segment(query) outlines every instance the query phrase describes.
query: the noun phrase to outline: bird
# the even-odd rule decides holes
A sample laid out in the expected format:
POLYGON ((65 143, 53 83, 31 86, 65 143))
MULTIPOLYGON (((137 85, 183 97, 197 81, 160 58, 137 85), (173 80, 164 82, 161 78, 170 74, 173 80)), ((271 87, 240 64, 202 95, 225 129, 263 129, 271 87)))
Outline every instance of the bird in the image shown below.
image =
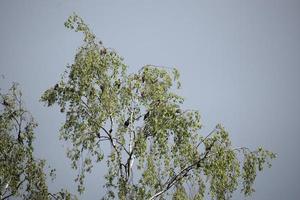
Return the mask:
POLYGON ((130 120, 129 118, 125 121, 124 126, 127 127, 128 127, 130 123, 129 119, 130 120))
POLYGON ((146 120, 149 116, 149 110, 144 116, 144 120, 146 120))
POLYGON ((100 50, 100 55, 105 55, 107 51, 104 47, 103 49, 100 50))
POLYGON ((105 86, 104 85, 100 85, 100 88, 102 92, 102 94, 105 88, 105 86))
POLYGON ((10 104, 5 100, 4 99, 2 104, 5 106, 10 106, 10 104))
POLYGON ((178 109, 177 108, 176 113, 180 114, 178 113, 181 113, 181 111, 182 110, 178 109))

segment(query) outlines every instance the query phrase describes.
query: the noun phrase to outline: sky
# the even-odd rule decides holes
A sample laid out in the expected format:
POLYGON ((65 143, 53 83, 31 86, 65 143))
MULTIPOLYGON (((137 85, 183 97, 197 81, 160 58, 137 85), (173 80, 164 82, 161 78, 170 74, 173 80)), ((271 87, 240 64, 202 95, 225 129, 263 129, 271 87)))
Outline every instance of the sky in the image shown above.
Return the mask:
MULTIPOLYGON (((82 43, 82 35, 68 30, 62 25, 68 16, 75 12, 82 17, 105 46, 113 48, 124 57, 130 71, 134 72, 144 65, 149 64, 177 67, 181 73, 182 88, 179 92, 185 99, 185 107, 200 110, 203 126, 201 133, 206 134, 220 122, 229 131, 234 146, 247 146, 251 148, 262 146, 278 154, 278 158, 273 163, 273 167, 258 174, 255 185, 256 193, 249 199, 264 200, 298 199, 300 195, 300 158, 299 154, 300 128, 300 4, 300 0, 250 0, 207 1, 197 0, 192 1, 162 0, 94 0, 53 0, 49 1, 41 0, 1 0, 0 5, 0 73, 6 77, 0 80, 1 88, 6 90, 12 81, 20 83, 26 106, 31 112, 39 124, 35 145, 37 157, 46 159, 51 166, 57 169, 57 180, 50 184, 50 190, 55 190, 64 186, 73 192, 76 188, 74 181, 76 172, 72 171, 65 153, 65 144, 58 139, 60 126, 63 122, 64 118, 57 107, 47 108, 39 101, 42 92, 57 82, 68 64, 72 63, 76 50, 82 43)), ((96 199, 104 193, 102 176, 105 172, 103 166, 95 166, 93 174, 87 177, 87 191, 80 199, 96 199)), ((237 191, 232 199, 244 199, 237 191)))

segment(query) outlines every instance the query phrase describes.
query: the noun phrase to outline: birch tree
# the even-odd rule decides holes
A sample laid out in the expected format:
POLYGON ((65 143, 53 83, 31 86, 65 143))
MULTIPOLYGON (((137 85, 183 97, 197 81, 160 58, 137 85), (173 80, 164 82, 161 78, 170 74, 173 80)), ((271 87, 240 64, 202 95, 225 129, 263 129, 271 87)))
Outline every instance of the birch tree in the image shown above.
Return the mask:
MULTIPOLYGON (((47 176, 45 167, 46 161, 42 159, 39 159, 34 156, 34 148, 33 144, 35 136, 35 129, 37 125, 32 116, 25 108, 22 98, 22 94, 18 87, 18 84, 14 83, 7 93, 0 92, 0 171, 0 200, 9 199, 41 200, 52 199, 58 200, 75 198, 65 190, 56 193, 52 193, 48 190, 47 181, 47 176)), ((50 177, 54 178, 55 169, 49 169, 50 177)))
POLYGON ((234 191, 241 185, 241 190, 246 196, 251 195, 254 190, 253 185, 257 172, 263 170, 265 166, 270 166, 270 160, 274 158, 275 154, 262 148, 251 150, 245 147, 235 148, 231 143, 228 133, 220 123, 209 133, 205 135, 201 134, 200 130, 202 126, 199 111, 183 108, 184 99, 175 92, 180 88, 179 73, 177 69, 168 67, 149 65, 142 66, 136 73, 128 74, 123 58, 112 49, 106 47, 99 41, 80 17, 74 14, 64 23, 67 28, 83 33, 83 45, 77 50, 73 64, 68 65, 60 80, 52 87, 45 91, 41 99, 47 106, 58 105, 66 117, 60 132, 61 138, 71 144, 72 148, 68 149, 67 156, 72 162, 72 168, 79 171, 76 180, 78 184, 78 191, 83 193, 86 173, 91 173, 94 168, 106 161, 108 171, 103 181, 107 192, 102 199, 171 199, 204 199, 207 195, 212 199, 229 199, 234 191), (193 188, 194 193, 188 191, 189 186, 193 188), (110 149, 104 149, 108 145, 110 149))

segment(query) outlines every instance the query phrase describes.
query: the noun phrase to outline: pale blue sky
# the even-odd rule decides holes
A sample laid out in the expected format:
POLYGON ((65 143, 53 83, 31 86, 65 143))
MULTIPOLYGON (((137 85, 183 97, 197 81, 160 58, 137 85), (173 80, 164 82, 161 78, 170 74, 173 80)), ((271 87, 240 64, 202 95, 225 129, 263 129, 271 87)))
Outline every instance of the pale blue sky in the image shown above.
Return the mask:
MULTIPOLYGON (((284 0, 279 1, 267 0, 189 1, 137 0, 107 1, 72 0, 57 1, 1 0, 0 8, 0 74, 4 74, 6 78, 0 81, 2 88, 7 88, 9 82, 16 81, 21 84, 28 109, 32 112, 39 124, 37 131, 36 148, 37 155, 48 160, 49 164, 57 169, 57 181, 50 185, 51 189, 66 187, 72 190, 76 187, 73 181, 75 177, 66 158, 64 143, 58 140, 58 130, 64 119, 57 108, 46 108, 38 101, 42 92, 58 80, 67 63, 71 63, 76 49, 81 43, 81 35, 65 29, 63 25, 66 18, 75 11, 86 21, 97 36, 107 46, 113 48, 125 58, 125 62, 130 66, 131 72, 146 64, 177 66, 182 74, 182 88, 180 92, 186 99, 185 106, 201 111, 204 126, 203 133, 207 133, 218 123, 222 123, 230 132, 233 142, 237 146, 245 145, 252 148, 261 145, 279 154, 278 158, 273 163, 273 168, 258 175, 255 186, 257 191, 251 199, 262 200, 280 200, 284 199, 295 200, 300 197, 300 158, 299 154, 300 106, 300 1, 284 0)), ((82 199, 93 199, 102 195, 103 167, 97 166, 95 175, 87 177, 87 190, 82 199)), ((234 199, 242 199, 237 192, 234 199)))

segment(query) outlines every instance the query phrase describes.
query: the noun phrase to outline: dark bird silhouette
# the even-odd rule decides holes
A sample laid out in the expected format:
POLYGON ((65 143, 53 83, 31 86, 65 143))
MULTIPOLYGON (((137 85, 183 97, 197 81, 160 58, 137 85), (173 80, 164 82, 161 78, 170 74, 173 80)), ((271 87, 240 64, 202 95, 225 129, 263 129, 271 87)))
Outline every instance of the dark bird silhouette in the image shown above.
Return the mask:
POLYGON ((117 89, 119 89, 121 85, 120 80, 119 80, 115 82, 115 87, 116 85, 117 89))
POLYGON ((100 53, 101 55, 105 55, 107 52, 107 50, 105 48, 101 50, 100 49, 100 53))
POLYGON ((146 120, 149 116, 149 110, 144 116, 144 120, 146 120))
POLYGON ((105 88, 105 86, 103 85, 101 85, 100 88, 102 91, 103 92, 105 88))
POLYGON ((130 123, 130 118, 129 118, 125 121, 124 126, 127 127, 128 127, 130 123))
POLYGON ((5 100, 4 99, 2 104, 5 106, 10 106, 10 104, 5 100))

